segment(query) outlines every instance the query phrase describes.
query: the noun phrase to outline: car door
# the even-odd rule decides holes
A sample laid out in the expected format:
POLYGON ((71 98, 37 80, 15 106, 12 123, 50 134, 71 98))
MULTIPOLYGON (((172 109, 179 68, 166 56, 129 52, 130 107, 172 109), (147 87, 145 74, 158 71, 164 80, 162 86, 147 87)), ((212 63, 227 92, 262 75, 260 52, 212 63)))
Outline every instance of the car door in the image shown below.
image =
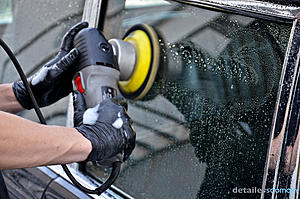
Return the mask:
MULTIPOLYGON (((262 6, 257 10, 250 10, 252 1, 237 1, 233 4, 221 3, 217 1, 135 1, 131 0, 99 1, 89 1, 91 6, 96 5, 96 13, 89 12, 89 18, 94 26, 103 30, 107 38, 122 38, 125 32, 134 24, 145 23, 154 26, 161 38, 161 62, 159 74, 152 89, 143 100, 135 102, 129 101, 129 113, 133 120, 137 135, 137 145, 129 161, 123 164, 121 174, 113 187, 100 197, 105 198, 261 198, 261 187, 268 191, 264 197, 272 197, 271 188, 296 188, 298 164, 295 160, 286 165, 284 160, 292 160, 298 150, 297 129, 298 116, 297 107, 298 64, 297 53, 284 53, 297 51, 297 20, 292 24, 298 9, 297 4, 280 6, 270 9, 276 4, 265 2, 256 6, 262 6), (274 161, 272 148, 279 149, 276 154, 275 168, 269 161, 274 161), (287 176, 284 168, 290 168, 287 176), (281 139, 276 142, 279 134, 281 139)), ((5 22, 1 31, 17 50, 18 58, 27 65, 27 74, 31 74, 51 57, 49 50, 55 55, 59 42, 57 35, 62 36, 66 29, 82 19, 84 5, 83 1, 65 2, 62 7, 60 1, 50 1, 42 2, 16 2, 6 13, 17 13, 12 23, 5 22), (34 21, 26 20, 24 12, 31 11, 34 21), (42 18, 45 25, 32 26, 42 18), (24 30, 24 23, 30 25, 24 30), (59 18, 59 13, 66 16, 59 18), (22 29, 24 34, 19 38, 22 29), (47 50, 41 50, 44 45, 47 50), (33 54, 37 57, 28 56, 33 54)), ((98 197, 85 195, 67 181, 67 177, 59 166, 6 171, 4 175, 12 198, 39 198, 45 193, 46 198, 79 198, 98 197)), ((88 187, 95 187, 109 175, 109 170, 102 170, 91 163, 73 166, 71 169, 75 176, 88 187)), ((67 117, 68 98, 53 106, 43 110, 50 124, 63 124, 72 122, 67 117)), ((3 66, 2 82, 11 82, 10 76, 13 72, 6 58, 0 57, 3 66)), ((36 120, 33 112, 23 112, 21 116, 36 120)), ((12 17, 8 14, 6 21, 11 21, 12 17)), ((284 196, 297 193, 291 191, 284 196)))

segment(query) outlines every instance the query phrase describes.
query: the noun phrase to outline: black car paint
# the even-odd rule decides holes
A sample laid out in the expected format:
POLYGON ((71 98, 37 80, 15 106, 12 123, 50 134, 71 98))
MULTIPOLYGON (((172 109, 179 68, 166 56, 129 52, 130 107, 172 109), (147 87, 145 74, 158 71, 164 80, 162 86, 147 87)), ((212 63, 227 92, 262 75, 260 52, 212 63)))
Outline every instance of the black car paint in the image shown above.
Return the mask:
POLYGON ((75 187, 70 183, 47 167, 39 167, 37 168, 20 169, 12 170, 7 170, 3 172, 5 180, 11 199, 27 198, 34 199, 40 199, 44 193, 44 198, 91 198, 86 194, 82 192, 75 187))

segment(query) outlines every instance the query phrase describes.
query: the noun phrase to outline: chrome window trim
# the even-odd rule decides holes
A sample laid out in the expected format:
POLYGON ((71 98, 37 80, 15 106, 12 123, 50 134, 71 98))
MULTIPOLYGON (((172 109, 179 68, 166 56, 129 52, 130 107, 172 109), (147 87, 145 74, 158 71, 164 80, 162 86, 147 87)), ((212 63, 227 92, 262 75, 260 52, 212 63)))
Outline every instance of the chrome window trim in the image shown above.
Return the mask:
POLYGON ((224 12, 225 11, 248 16, 253 17, 260 18, 282 22, 288 22, 292 24, 293 20, 300 11, 300 7, 295 5, 283 5, 269 2, 265 1, 249 0, 225 0, 227 1, 221 0, 172 0, 174 1, 191 5, 203 7, 220 10, 224 12))
MULTIPOLYGON (((69 169, 73 175, 81 184, 90 189, 94 189, 100 186, 101 184, 97 181, 91 177, 90 177, 87 175, 85 175, 81 172, 76 169, 69 167, 69 169)), ((120 199, 124 198, 120 196, 113 191, 115 190, 109 189, 108 190, 101 194, 100 196, 96 195, 92 195, 88 194, 91 198, 100 199, 120 199)), ((59 176, 60 176, 66 180, 73 185, 72 183, 65 173, 60 165, 54 165, 52 166, 48 166, 47 168, 54 172, 59 176)), ((67 186, 63 184, 65 183, 61 183, 61 185, 66 187, 67 186)), ((41 166, 40 170, 42 168, 41 166)))
POLYGON ((299 198, 299 152, 299 140, 300 132, 299 134, 300 102, 300 64, 299 60, 300 58, 300 17, 297 17, 294 21, 292 29, 281 74, 280 86, 277 99, 270 138, 269 146, 265 168, 261 198, 299 198), (291 191, 286 193, 264 192, 264 190, 271 189, 283 189, 297 189, 298 191, 291 191))

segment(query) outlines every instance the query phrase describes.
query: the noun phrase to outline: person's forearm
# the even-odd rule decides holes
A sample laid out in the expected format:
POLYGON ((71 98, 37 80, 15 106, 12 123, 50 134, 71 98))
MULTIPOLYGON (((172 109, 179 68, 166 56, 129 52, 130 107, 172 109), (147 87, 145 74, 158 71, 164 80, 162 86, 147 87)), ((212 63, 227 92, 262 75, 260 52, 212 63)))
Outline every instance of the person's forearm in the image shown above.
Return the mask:
POLYGON ((20 105, 15 96, 13 92, 12 85, 13 84, 0 84, 0 94, 1 92, 0 99, 0 111, 3 111, 13 113, 17 113, 25 109, 20 105))
POLYGON ((82 161, 86 159, 92 148, 90 141, 80 134, 77 130, 73 128, 54 126, 47 126, 32 122, 10 114, 0 111, 0 169, 7 169, 31 167, 55 164, 61 164, 82 161))

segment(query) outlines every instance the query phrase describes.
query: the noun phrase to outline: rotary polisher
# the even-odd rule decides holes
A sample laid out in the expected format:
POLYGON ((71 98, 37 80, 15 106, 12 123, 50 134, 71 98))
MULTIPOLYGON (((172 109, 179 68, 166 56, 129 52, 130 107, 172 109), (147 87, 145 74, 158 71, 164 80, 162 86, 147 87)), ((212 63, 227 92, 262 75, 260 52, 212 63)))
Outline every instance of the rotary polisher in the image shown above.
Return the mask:
POLYGON ((138 100, 144 97, 149 91, 154 82, 159 66, 160 52, 160 48, 158 36, 156 32, 151 26, 143 24, 138 24, 129 29, 122 40, 118 39, 112 39, 107 41, 102 33, 98 30, 94 28, 86 28, 79 32, 74 39, 74 46, 79 50, 80 54, 79 60, 76 71, 80 71, 74 76, 73 87, 80 91, 84 96, 88 107, 94 107, 106 98, 111 98, 117 95, 118 91, 127 99, 138 100))
MULTIPOLYGON (((80 54, 78 63, 76 67, 77 72, 73 79, 73 88, 83 94, 88 109, 95 106, 105 99, 117 96, 119 93, 126 98, 132 100, 138 100, 143 98, 150 90, 156 77, 158 71, 160 60, 160 45, 157 32, 151 26, 143 24, 138 24, 129 29, 122 40, 118 39, 112 39, 107 41, 103 34, 96 28, 87 28, 80 31, 74 39, 74 46, 79 50, 80 54)), ((100 194, 108 188, 115 180, 119 172, 122 158, 122 153, 115 157, 101 162, 97 162, 98 166, 113 167, 112 173, 106 182, 102 186, 95 190, 88 190, 83 187, 77 187, 86 192, 100 194)), ((77 186, 77 183, 72 182, 77 186)))

